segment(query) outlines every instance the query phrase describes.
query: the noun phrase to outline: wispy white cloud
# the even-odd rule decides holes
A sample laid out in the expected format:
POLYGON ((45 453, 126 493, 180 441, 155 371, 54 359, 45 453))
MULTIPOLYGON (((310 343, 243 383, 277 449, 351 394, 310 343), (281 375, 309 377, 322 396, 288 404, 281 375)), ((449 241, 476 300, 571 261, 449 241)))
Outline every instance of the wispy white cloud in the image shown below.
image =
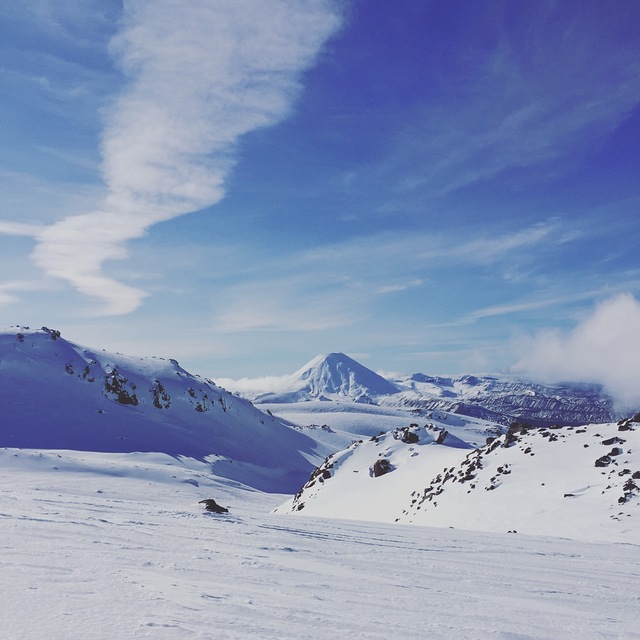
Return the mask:
POLYGON ((0 234, 14 236, 36 237, 43 229, 43 225, 6 221, 0 221, 0 234))
POLYGON ((19 298, 21 294, 27 291, 43 291, 49 289, 49 283, 38 280, 39 281, 21 279, 0 283, 0 306, 6 306, 13 305, 19 298))
POLYGON ((112 41, 112 52, 128 79, 126 87, 105 110, 102 143, 102 176, 109 192, 102 204, 93 211, 67 217, 43 229, 33 230, 36 244, 32 260, 48 274, 67 281, 81 292, 102 301, 101 314, 125 314, 137 308, 146 292, 105 275, 105 262, 125 258, 127 241, 143 237, 151 225, 215 204, 224 196, 224 183, 236 159, 236 143, 247 132, 276 123, 287 115, 300 89, 300 73, 310 66, 325 40, 339 27, 339 18, 329 0, 273 0, 268 3, 257 0, 192 0, 189 4, 176 0, 134 1, 127 3, 120 31, 112 41))
POLYGON ((491 265, 505 261, 514 261, 514 255, 521 255, 521 248, 538 246, 543 243, 549 246, 561 241, 557 223, 552 222, 506 233, 501 236, 465 237, 463 231, 446 237, 442 234, 394 234, 384 233, 362 237, 294 253, 286 257, 278 256, 274 261, 262 260, 258 271, 243 273, 243 283, 229 286, 221 295, 216 296, 216 330, 228 332, 243 332, 255 330, 300 331, 314 331, 354 325, 370 317, 376 298, 423 286, 435 270, 461 266, 491 265))
POLYGON ((384 294, 396 293, 417 287, 422 286, 425 282, 421 279, 415 279, 410 281, 387 285, 383 285, 377 289, 377 293, 384 294))
POLYGON ((0 306, 7 306, 12 304, 17 300, 17 296, 13 293, 14 287, 6 285, 0 285, 0 306))
POLYGON ((238 333, 250 331, 293 331, 300 332, 319 331, 352 325, 364 320, 369 312, 367 305, 368 295, 357 283, 352 283, 347 280, 335 279, 328 273, 323 276, 324 283, 318 288, 318 273, 305 272, 292 277, 276 276, 270 279, 262 278, 232 287, 216 298, 216 307, 221 310, 216 315, 214 325, 216 332, 238 333))
POLYGON ((532 375, 547 381, 576 380, 602 383, 622 407, 637 406, 640 402, 640 315, 640 302, 628 294, 621 294, 606 300, 597 306, 590 315, 569 332, 564 333, 554 329, 543 331, 520 342, 520 359, 513 368, 514 372, 532 375))
POLYGON ((534 311, 551 307, 557 307, 586 300, 590 300, 602 294, 602 291, 586 290, 581 292, 565 293, 561 295, 551 296, 536 296, 530 299, 517 302, 495 305, 478 309, 464 316, 464 317, 458 324, 469 324, 484 318, 488 318, 534 311))
POLYGON ((449 265, 480 265, 502 260, 521 249, 537 246, 544 242, 553 246, 564 242, 558 221, 553 220, 500 234, 487 234, 483 237, 471 237, 462 229, 447 234, 423 232, 410 234, 388 233, 357 237, 345 242, 322 246, 308 251, 300 256, 300 261, 309 264, 323 264, 327 269, 365 267, 372 273, 384 273, 390 266, 403 264, 412 265, 432 265, 445 259, 449 265))

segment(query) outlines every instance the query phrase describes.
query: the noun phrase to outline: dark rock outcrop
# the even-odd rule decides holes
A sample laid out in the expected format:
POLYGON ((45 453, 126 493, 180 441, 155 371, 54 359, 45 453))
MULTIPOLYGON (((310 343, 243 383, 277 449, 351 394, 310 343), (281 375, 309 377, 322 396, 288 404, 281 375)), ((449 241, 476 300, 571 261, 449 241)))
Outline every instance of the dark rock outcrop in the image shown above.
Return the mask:
POLYGON ((203 504, 206 511, 213 513, 228 513, 228 509, 217 504, 217 502, 213 499, 210 498, 199 501, 199 504, 203 504))
POLYGON ((371 472, 375 478, 387 474, 393 469, 389 460, 385 458, 380 458, 382 459, 377 460, 371 468, 371 472))

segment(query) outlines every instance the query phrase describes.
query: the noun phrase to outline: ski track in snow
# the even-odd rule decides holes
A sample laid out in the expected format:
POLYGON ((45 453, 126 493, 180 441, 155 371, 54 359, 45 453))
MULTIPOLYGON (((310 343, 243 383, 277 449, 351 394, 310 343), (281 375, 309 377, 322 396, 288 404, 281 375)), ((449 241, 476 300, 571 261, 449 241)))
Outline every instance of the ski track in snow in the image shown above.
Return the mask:
POLYGON ((596 544, 563 539, 284 516, 268 513, 287 497, 239 488, 236 483, 205 475, 197 464, 155 455, 120 455, 24 451, 0 449, 0 522, 2 594, 0 617, 3 638, 14 640, 63 640, 124 639, 348 638, 554 640, 565 638, 639 639, 640 569, 636 544, 596 544), (206 514, 196 502, 210 496, 231 509, 230 515, 206 514))

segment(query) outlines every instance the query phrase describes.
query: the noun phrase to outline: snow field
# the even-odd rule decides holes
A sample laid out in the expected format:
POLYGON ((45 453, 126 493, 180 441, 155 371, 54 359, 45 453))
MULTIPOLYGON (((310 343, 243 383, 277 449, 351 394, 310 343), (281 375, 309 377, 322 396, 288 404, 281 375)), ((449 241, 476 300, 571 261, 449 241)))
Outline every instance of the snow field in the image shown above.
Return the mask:
POLYGON ((640 639, 637 621, 640 607, 640 573, 637 544, 595 544, 564 539, 282 516, 268 513, 287 496, 260 493, 226 479, 211 477, 204 463, 158 454, 106 454, 2 449, 0 453, 0 520, 2 596, 0 619, 3 637, 18 640, 68 640, 137 639, 346 638, 554 640, 565 638, 640 639), (206 514, 197 502, 211 496, 232 511, 227 517, 206 514))

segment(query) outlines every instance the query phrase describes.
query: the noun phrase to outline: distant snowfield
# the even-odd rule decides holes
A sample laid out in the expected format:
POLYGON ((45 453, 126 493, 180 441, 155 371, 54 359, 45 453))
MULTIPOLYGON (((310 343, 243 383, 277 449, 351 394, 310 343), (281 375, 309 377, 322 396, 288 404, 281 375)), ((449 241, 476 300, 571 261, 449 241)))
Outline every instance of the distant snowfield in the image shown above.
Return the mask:
POLYGON ((2 594, 0 617, 3 638, 26 640, 132 638, 174 639, 291 638, 395 638, 531 640, 573 638, 639 638, 640 576, 637 544, 596 544, 565 539, 283 516, 269 513, 287 496, 261 493, 225 479, 212 477, 208 464, 161 454, 120 454, 0 449, 0 522, 2 594), (231 509, 228 517, 205 514, 197 501, 210 496, 231 509))
POLYGON ((484 444, 489 433, 494 433, 497 424, 481 419, 436 411, 428 412, 428 418, 413 413, 405 409, 368 405, 345 401, 333 402, 312 400, 298 403, 280 403, 254 404, 262 411, 270 411, 274 416, 287 420, 296 425, 304 425, 311 428, 303 430, 316 441, 325 442, 331 447, 331 452, 351 444, 354 439, 371 437, 378 434, 407 426, 413 422, 423 425, 427 422, 445 428, 451 433, 475 446, 484 444), (319 430, 324 425, 329 427, 336 433, 330 436, 324 435, 319 430))

